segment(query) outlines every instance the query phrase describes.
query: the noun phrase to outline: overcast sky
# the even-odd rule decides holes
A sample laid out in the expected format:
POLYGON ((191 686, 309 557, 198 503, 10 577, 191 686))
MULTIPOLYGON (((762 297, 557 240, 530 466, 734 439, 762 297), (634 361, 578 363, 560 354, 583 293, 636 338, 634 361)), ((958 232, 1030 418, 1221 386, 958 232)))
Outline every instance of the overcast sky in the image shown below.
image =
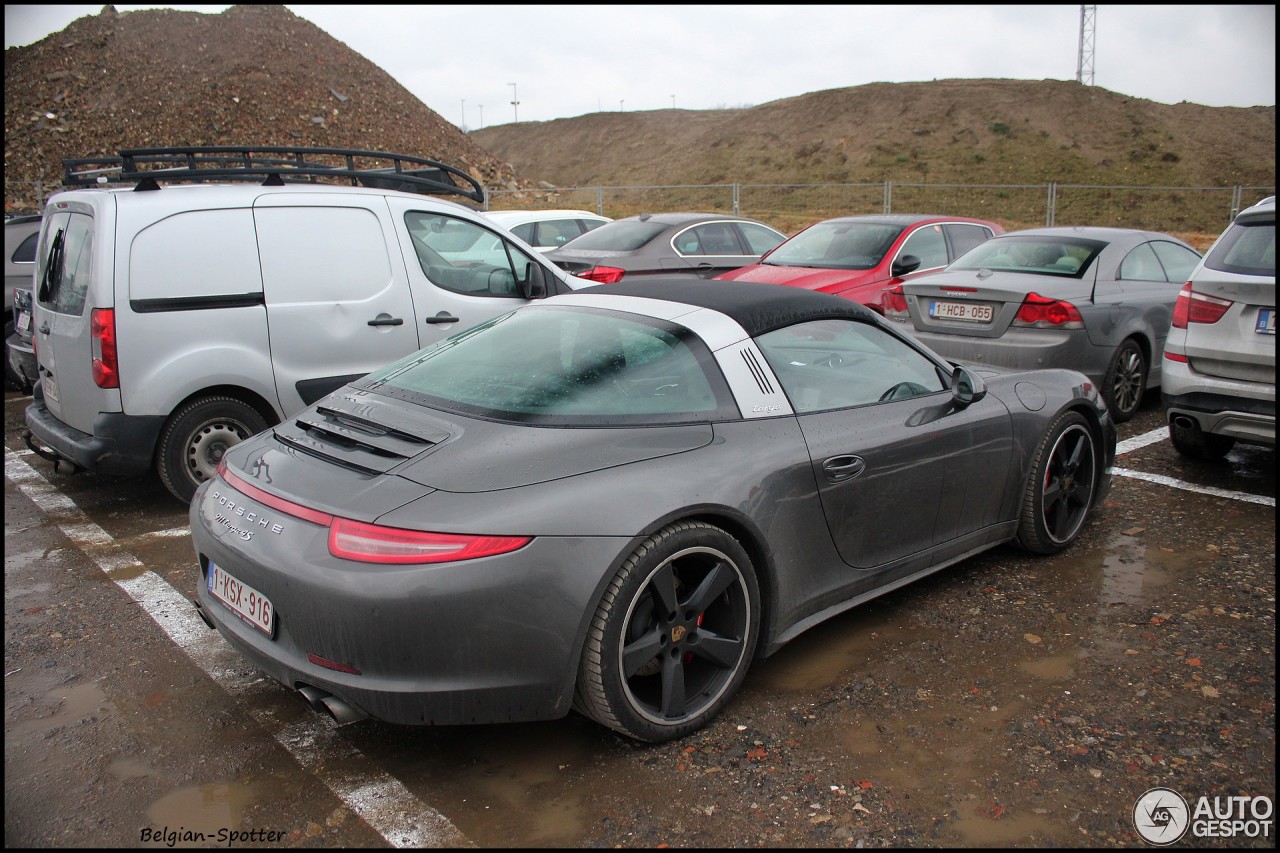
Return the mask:
MULTIPOLYGON (((405 6, 289 5, 291 12, 313 23, 383 69, 444 118, 467 129, 519 121, 542 121, 600 111, 745 107, 822 90, 874 83, 983 78, 1076 80, 1080 52, 1081 6, 1069 5, 856 6, 856 5, 405 6)), ((1275 104, 1275 6, 1154 5, 1096 6, 1093 21, 1093 84, 1115 92, 1160 102, 1242 107, 1275 104)), ((5 48, 34 43, 83 16, 100 13, 102 5, 5 5, 5 48)), ((214 13, 228 7, 181 5, 170 8, 214 13)), ((116 5, 122 13, 157 6, 116 5)))

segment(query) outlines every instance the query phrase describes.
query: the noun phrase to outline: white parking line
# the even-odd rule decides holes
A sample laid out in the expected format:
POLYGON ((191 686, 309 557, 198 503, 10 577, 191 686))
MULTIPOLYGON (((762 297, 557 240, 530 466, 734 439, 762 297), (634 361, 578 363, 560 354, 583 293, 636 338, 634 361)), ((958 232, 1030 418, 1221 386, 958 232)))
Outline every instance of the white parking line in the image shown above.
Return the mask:
POLYGON ((1147 473, 1112 467, 1109 471, 1114 475, 1146 481, 1182 490, 1240 501, 1275 507, 1277 502, 1274 497, 1263 496, 1242 492, 1192 484, 1166 476, 1147 473))
POLYGON ((1152 444, 1169 439, 1168 426, 1163 426, 1143 434, 1118 442, 1116 448, 1116 455, 1119 456, 1152 444))
MULTIPOLYGON (((144 564, 119 546, 101 527, 90 521, 83 511, 15 453, 6 447, 5 476, 57 524, 63 533, 127 593, 195 664, 232 695, 243 697, 264 681, 245 672, 244 659, 198 617, 191 602, 151 570, 135 574, 144 564)), ((368 758, 336 735, 336 726, 326 725, 318 714, 286 729, 270 715, 249 709, 256 719, 306 770, 314 775, 393 847, 470 846, 470 842, 446 817, 421 802, 397 779, 378 769, 368 758)))

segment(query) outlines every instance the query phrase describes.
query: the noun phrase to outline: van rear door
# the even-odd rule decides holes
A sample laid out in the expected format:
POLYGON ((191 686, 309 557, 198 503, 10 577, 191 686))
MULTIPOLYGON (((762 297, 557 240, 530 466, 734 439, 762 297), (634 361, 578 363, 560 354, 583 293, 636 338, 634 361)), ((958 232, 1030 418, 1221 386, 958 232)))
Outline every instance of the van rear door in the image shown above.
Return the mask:
POLYGON ((112 271, 102 252, 109 239, 95 239, 95 214, 87 204, 64 201, 48 207, 37 254, 33 332, 39 367, 38 372, 46 406, 57 419, 75 429, 92 435, 98 412, 120 412, 119 386, 102 388, 94 379, 93 310, 114 308, 110 284, 112 271), (103 286, 91 287, 95 277, 102 277, 103 286))

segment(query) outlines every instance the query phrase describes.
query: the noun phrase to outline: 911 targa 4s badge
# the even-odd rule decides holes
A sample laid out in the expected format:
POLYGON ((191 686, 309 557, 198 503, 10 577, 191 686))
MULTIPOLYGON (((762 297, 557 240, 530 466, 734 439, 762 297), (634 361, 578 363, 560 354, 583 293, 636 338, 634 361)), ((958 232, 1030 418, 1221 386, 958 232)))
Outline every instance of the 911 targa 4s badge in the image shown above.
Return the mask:
POLYGON ((1004 542, 1047 555, 1071 546, 1106 490, 1116 429, 1093 383, 1070 370, 1007 371, 950 364, 870 311, 840 297, 772 285, 682 280, 596 287, 539 301, 450 337, 346 386, 284 423, 233 447, 190 505, 192 534, 201 575, 196 603, 205 619, 259 668, 344 723, 369 717, 400 724, 452 724, 554 719, 575 710, 634 739, 658 743, 700 730, 733 699, 751 664, 830 616, 1004 542), (280 526, 274 534, 244 538, 225 522, 228 504, 280 526))

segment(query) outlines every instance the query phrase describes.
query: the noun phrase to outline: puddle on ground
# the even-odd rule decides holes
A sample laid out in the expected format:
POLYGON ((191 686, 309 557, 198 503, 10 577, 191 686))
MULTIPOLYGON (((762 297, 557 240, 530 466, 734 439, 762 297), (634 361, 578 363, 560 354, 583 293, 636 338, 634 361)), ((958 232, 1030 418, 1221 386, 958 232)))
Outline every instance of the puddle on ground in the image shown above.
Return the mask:
POLYGON ((261 796, 260 786, 253 783, 209 783, 177 789, 152 803, 146 810, 151 826, 176 831, 174 843, 164 840, 165 846, 193 847, 206 847, 210 844, 200 837, 201 832, 209 838, 216 838, 220 830, 234 830, 240 828, 244 811, 261 796))
POLYGON ((1088 655, 1082 650, 1074 650, 1069 652, 1017 663, 1020 670, 1038 679, 1054 681, 1068 679, 1074 676, 1077 663, 1088 655))
POLYGON ((813 627, 765 661, 753 664, 748 680, 748 689, 762 689, 784 692, 815 693, 826 687, 835 686, 847 681, 849 671, 857 672, 867 658, 880 655, 884 650, 902 642, 920 642, 935 638, 935 633, 901 625, 902 615, 891 608, 880 611, 864 606, 813 627))
POLYGON ((1055 828, 1045 816, 1033 814, 1017 815, 1004 811, 998 806, 987 807, 974 800, 961 802, 956 808, 958 818, 952 825, 968 845, 976 847, 991 847, 1029 841, 1036 833, 1042 838, 1052 838, 1055 828))
POLYGON ((59 727, 87 723, 94 714, 110 710, 114 707, 103 691, 93 683, 58 687, 45 694, 45 701, 57 705, 57 710, 50 716, 19 722, 6 729, 6 737, 19 738, 38 733, 48 732, 59 727))

